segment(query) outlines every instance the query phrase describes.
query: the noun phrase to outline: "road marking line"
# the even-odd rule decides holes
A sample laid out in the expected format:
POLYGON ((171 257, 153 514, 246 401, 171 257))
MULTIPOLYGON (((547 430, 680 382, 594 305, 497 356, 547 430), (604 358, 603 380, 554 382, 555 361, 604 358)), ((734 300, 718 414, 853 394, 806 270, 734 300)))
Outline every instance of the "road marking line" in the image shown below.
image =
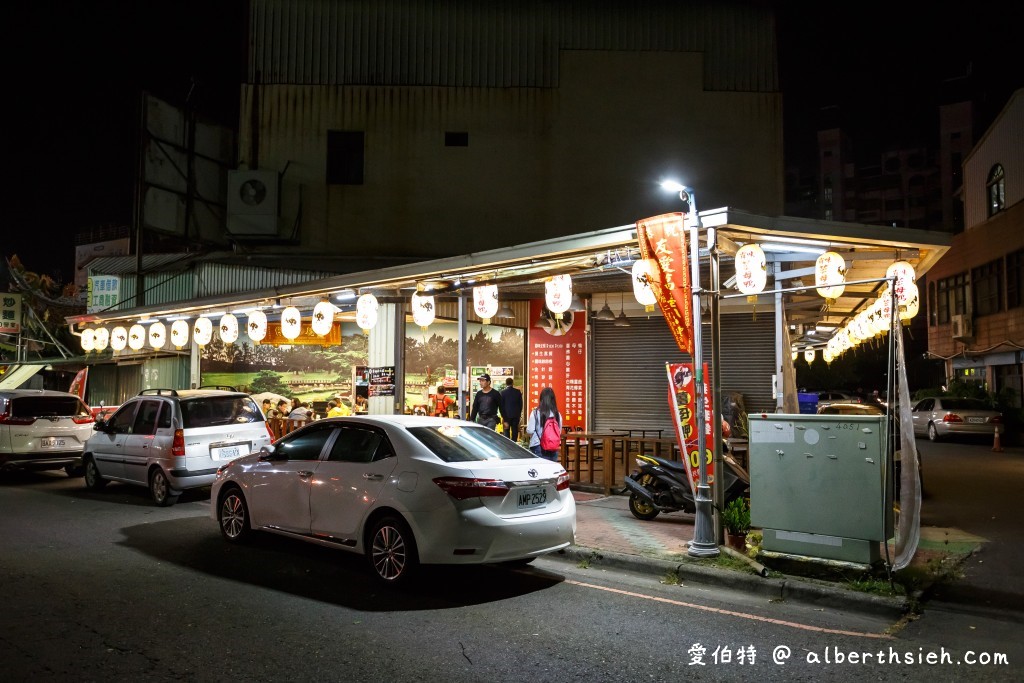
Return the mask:
POLYGON ((567 579, 565 583, 619 594, 631 597, 641 598, 673 605, 692 608, 703 611, 773 624, 798 629, 821 633, 879 639, 891 639, 889 635, 826 628, 771 618, 758 615, 722 609, 634 592, 567 579))

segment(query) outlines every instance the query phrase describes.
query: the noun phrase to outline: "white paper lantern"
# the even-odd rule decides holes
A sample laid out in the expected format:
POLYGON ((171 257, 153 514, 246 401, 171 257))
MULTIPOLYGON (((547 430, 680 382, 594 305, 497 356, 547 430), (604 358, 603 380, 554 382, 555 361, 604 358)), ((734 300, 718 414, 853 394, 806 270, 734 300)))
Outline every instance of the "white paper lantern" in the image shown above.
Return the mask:
POLYGON ((813 363, 815 356, 815 349, 811 348, 807 348, 804 352, 804 357, 805 361, 809 364, 813 363))
POLYGON ((496 313, 499 307, 497 285, 485 285, 473 287, 474 309, 476 313, 482 320, 483 324, 489 324, 491 319, 496 313))
POLYGON ((639 259, 632 265, 632 277, 633 291, 637 302, 645 307, 645 312, 653 312, 656 302, 656 296, 651 286, 652 281, 656 278, 655 270, 650 260, 646 259, 639 259))
POLYGON ((572 289, 572 281, 570 275, 558 275, 548 279, 545 283, 545 302, 547 307, 552 313, 559 314, 564 313, 571 306, 573 294, 572 289))
POLYGON ((301 332, 301 313, 295 306, 288 306, 281 312, 281 332, 284 337, 289 340, 293 340, 299 336, 301 332))
POLYGON ((267 330, 267 318, 266 314, 259 310, 254 310, 248 314, 247 321, 247 332, 250 339, 254 342, 260 342, 265 338, 267 330))
POLYGON ((121 351, 126 347, 128 339, 128 331, 122 326, 116 326, 111 332, 110 342, 112 350, 121 351))
POLYGON ((792 359, 793 361, 797 360, 799 353, 797 349, 792 349, 791 352, 792 359))
POLYGON ((844 293, 844 287, 846 268, 844 259, 837 253, 830 251, 818 257, 816 261, 815 276, 816 287, 819 295, 829 300, 835 300, 844 293))
POLYGON ((128 331, 128 347, 136 351, 140 350, 144 347, 146 340, 146 329, 140 324, 133 324, 128 331))
POLYGON ((150 326, 148 334, 148 341, 150 346, 154 349, 163 349, 167 342, 167 336, 166 326, 161 322, 155 322, 150 326))
POLYGON ((107 348, 110 340, 110 333, 106 328, 102 327, 100 328, 96 328, 95 333, 95 342, 94 346, 96 351, 101 352, 107 348))
POLYGON ((317 303, 314 307, 311 320, 311 327, 315 334, 319 336, 327 336, 331 331, 333 326, 336 307, 327 301, 322 301, 317 303))
POLYGON ((356 305, 356 321, 358 326, 366 333, 376 325, 378 314, 379 304, 375 296, 371 293, 362 294, 357 300, 356 305))
POLYGON ((899 305, 899 311, 898 316, 901 321, 908 321, 918 314, 920 305, 919 296, 919 291, 917 285, 913 283, 906 284, 904 292, 906 303, 899 305))
POLYGON ((174 320, 171 326, 171 342, 178 350, 188 344, 189 338, 189 326, 186 320, 174 320))
POLYGON ((736 287, 740 292, 749 296, 759 294, 764 290, 767 280, 766 256, 760 246, 756 244, 746 244, 738 250, 735 258, 736 272, 736 287))
POLYGON ((239 333, 239 328, 236 316, 230 313, 227 313, 220 318, 219 325, 219 332, 221 340, 226 344, 232 344, 237 340, 239 333))
POLYGON ((913 283, 916 279, 916 273, 914 267, 909 263, 905 261, 896 261, 887 268, 886 275, 887 278, 896 278, 896 282, 913 283))
POLYGON ((212 339, 213 327, 211 320, 206 317, 201 317, 196 320, 193 329, 193 340, 200 346, 204 346, 210 343, 212 339))
POLYGON ((95 331, 91 328, 83 331, 80 337, 81 348, 87 353, 95 349, 95 331))
POLYGON ((435 319, 435 304, 434 297, 430 295, 421 295, 417 293, 413 293, 411 299, 411 306, 414 322, 419 325, 424 332, 435 319))

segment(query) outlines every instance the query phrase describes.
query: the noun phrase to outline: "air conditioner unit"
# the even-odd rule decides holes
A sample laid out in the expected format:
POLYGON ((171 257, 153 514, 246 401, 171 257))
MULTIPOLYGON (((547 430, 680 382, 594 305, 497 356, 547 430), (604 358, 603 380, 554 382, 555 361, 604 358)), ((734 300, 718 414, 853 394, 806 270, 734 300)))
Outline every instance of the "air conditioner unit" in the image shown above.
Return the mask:
POLYGON ((973 339, 974 335, 973 330, 973 321, 969 316, 962 314, 952 315, 951 322, 952 333, 951 335, 954 340, 968 341, 973 339))
POLYGON ((277 171, 259 170, 237 170, 228 172, 227 215, 227 231, 230 236, 251 237, 277 237, 279 230, 279 175, 277 171))

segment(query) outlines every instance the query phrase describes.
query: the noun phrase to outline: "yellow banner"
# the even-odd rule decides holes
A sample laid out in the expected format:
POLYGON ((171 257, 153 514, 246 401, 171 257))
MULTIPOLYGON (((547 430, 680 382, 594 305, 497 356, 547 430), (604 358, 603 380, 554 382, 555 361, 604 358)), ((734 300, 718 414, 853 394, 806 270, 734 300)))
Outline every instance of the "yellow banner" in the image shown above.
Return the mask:
POLYGON ((260 344, 277 346, 282 345, 309 345, 332 346, 341 344, 341 322, 334 322, 330 331, 326 336, 318 336, 309 325, 302 326, 300 335, 296 338, 291 340, 283 336, 280 323, 268 323, 266 335, 260 344))

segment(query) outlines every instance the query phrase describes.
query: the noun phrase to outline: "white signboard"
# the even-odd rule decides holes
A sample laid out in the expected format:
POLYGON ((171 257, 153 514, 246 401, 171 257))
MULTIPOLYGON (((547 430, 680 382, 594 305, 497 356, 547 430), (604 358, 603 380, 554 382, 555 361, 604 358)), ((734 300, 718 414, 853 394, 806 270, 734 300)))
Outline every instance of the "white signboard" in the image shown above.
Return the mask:
POLYGON ((22 313, 21 308, 22 302, 21 293, 2 293, 0 296, 0 333, 17 334, 21 332, 21 325, 22 313))
POLYGON ((91 313, 112 308, 120 302, 120 277, 111 275, 99 275, 88 277, 87 312, 91 313))

